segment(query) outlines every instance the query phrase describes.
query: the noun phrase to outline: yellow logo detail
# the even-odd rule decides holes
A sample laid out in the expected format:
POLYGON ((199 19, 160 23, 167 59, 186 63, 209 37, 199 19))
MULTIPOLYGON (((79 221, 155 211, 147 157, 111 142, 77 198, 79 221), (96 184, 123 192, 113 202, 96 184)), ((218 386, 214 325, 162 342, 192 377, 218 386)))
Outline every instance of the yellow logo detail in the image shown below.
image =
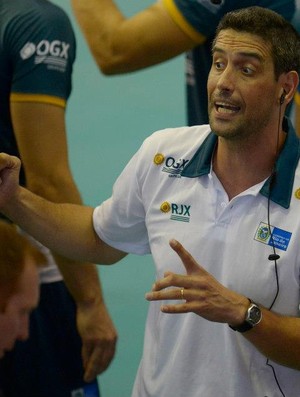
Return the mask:
POLYGON ((295 197, 300 200, 300 188, 298 188, 295 192, 295 197))
POLYGON ((163 163, 164 162, 164 158, 165 158, 163 154, 159 153, 157 153, 154 157, 154 164, 159 165, 163 163))
POLYGON ((163 202, 160 207, 160 210, 165 213, 169 212, 171 209, 171 207, 169 203, 167 202, 163 202))

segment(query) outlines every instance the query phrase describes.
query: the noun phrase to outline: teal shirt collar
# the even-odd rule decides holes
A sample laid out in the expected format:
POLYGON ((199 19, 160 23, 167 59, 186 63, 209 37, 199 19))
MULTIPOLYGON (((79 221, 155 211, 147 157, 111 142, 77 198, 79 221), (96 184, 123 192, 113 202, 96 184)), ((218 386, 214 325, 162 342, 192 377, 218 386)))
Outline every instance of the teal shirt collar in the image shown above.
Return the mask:
MULTIPOLYGON (((275 177, 272 183, 272 189, 270 199, 274 202, 285 208, 289 208, 292 192, 295 172, 300 156, 300 141, 296 134, 290 121, 285 118, 283 124, 284 130, 287 131, 287 135, 284 146, 279 156, 275 166, 275 177)), ((213 132, 211 132, 186 166, 181 174, 182 177, 194 178, 209 174, 211 166, 212 155, 218 138, 213 132)), ((264 184, 259 192, 267 198, 269 194, 269 189, 271 181, 271 176, 264 184)))

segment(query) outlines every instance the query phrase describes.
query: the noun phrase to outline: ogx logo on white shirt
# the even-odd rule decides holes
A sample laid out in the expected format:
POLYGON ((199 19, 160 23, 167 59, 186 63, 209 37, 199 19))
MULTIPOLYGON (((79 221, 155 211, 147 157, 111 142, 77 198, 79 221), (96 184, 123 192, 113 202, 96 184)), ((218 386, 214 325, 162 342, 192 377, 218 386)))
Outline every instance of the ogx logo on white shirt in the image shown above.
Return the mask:
POLYGON ((162 171, 168 173, 170 177, 181 177, 181 173, 189 161, 188 159, 175 159, 174 157, 170 156, 166 157, 162 154, 161 153, 157 153, 154 157, 154 164, 159 165, 164 164, 162 171))
POLYGON ((70 44, 64 42, 59 40, 47 41, 49 40, 41 40, 37 45, 31 42, 27 42, 20 51, 20 55, 21 59, 25 61, 34 56, 34 63, 39 64, 43 63, 49 68, 57 70, 64 72, 67 64, 69 53, 70 44))

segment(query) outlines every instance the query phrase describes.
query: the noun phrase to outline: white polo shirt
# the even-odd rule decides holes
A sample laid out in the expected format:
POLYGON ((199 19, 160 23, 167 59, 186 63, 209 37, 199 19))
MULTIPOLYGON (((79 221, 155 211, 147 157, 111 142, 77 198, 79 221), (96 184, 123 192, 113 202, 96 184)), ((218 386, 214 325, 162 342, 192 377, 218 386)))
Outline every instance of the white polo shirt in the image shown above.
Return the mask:
MULTIPOLYGON (((270 306, 276 294, 275 262, 267 259, 273 252, 267 227, 268 179, 240 194, 229 202, 227 195, 211 168, 211 160, 217 138, 207 125, 163 130, 155 133, 147 139, 128 164, 114 185, 113 196, 94 210, 94 227, 100 238, 110 245, 126 252, 138 254, 153 254, 158 279, 168 270, 179 273, 185 273, 185 269, 180 260, 168 245, 169 239, 174 238, 181 242, 197 261, 221 283, 265 306, 270 306)), ((225 324, 210 322, 192 313, 172 315, 160 312, 161 302, 151 302, 146 326, 144 349, 132 397, 282 397, 271 366, 267 365, 267 359, 239 333, 232 330, 225 324)), ((272 310, 288 315, 299 316, 300 218, 300 170, 299 165, 300 143, 290 125, 289 132, 277 164, 277 174, 271 195, 270 210, 270 219, 276 251, 281 257, 278 261, 279 293, 272 310)), ((270 362, 275 371, 280 386, 286 397, 297 397, 300 389, 300 372, 270 362)))

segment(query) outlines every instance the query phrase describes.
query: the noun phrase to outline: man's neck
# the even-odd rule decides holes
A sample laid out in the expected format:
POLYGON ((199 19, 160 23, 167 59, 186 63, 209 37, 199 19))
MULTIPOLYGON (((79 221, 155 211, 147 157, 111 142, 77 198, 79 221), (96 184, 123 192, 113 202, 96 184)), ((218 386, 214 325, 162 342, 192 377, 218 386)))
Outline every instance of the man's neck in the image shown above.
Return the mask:
POLYGON ((219 138, 213 160, 213 169, 228 195, 229 200, 251 187, 261 182, 270 176, 274 168, 278 154, 283 146, 286 134, 282 133, 280 136, 280 141, 277 149, 275 145, 271 146, 266 143, 258 142, 252 145, 245 145, 228 143, 225 139, 219 138))

